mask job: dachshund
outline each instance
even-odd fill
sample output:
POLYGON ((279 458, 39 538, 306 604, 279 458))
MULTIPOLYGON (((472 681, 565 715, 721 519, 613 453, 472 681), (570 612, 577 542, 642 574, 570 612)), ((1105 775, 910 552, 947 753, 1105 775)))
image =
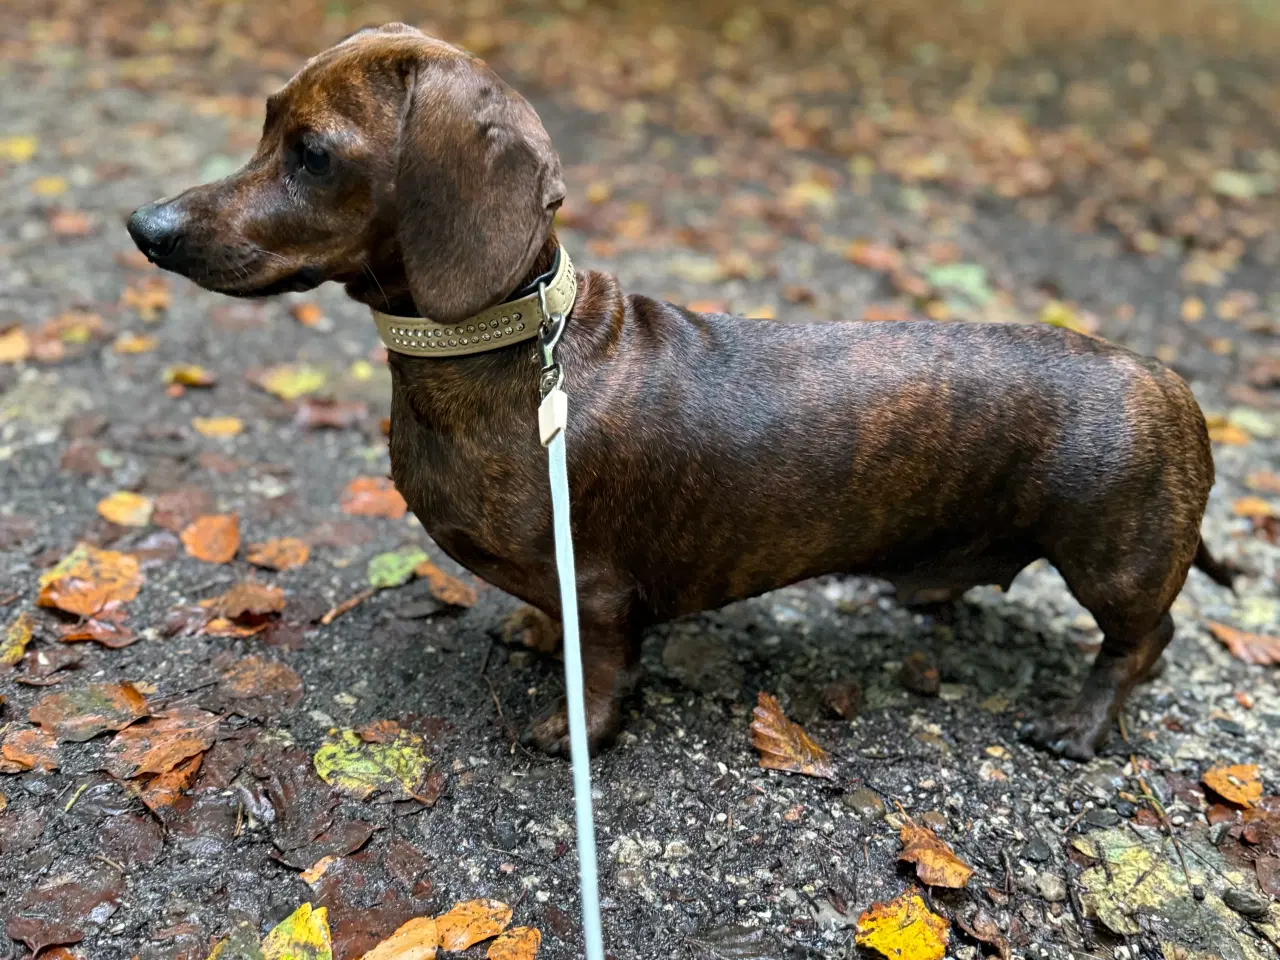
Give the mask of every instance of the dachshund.
MULTIPOLYGON (((389 353, 392 388, 390 455, 393 481, 435 542, 462 566, 531 606, 524 630, 553 640, 560 611, 545 456, 539 441, 538 301, 554 284, 569 308, 557 354, 571 406, 567 444, 590 743, 597 750, 616 736, 623 702, 638 680, 639 640, 646 627, 824 574, 871 576, 892 582, 903 601, 946 602, 976 584, 1008 585, 1027 564, 1046 557, 1098 624, 1106 638, 1077 699, 1026 731, 1033 741, 1063 756, 1087 760, 1104 744, 1130 690, 1147 675, 1174 634, 1170 609, 1193 564, 1227 586, 1230 572, 1209 555, 1199 531, 1215 472, 1204 417, 1188 385, 1164 366, 1109 343, 1052 326, 918 321, 801 324, 698 313, 623 290, 608 274, 572 269, 553 228, 565 191, 558 157, 535 110, 480 59, 400 23, 360 31, 312 59, 267 103, 262 141, 241 171, 136 209, 127 230, 149 260, 214 292, 258 298, 335 281, 373 311, 389 353)), ((533 722, 528 738, 545 751, 568 754, 564 701, 533 722)))

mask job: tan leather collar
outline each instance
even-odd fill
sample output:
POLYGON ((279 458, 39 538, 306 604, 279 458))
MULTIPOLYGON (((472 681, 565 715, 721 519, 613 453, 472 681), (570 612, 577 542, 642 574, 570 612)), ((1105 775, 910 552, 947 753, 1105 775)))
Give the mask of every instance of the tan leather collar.
MULTIPOLYGON (((536 291, 531 295, 496 305, 460 322, 445 324, 422 318, 401 317, 371 310, 381 339, 389 351, 420 357, 453 357, 480 353, 503 348, 535 337, 545 317, 541 294, 536 291)), ((568 315, 574 305, 577 289, 577 277, 568 253, 561 247, 557 271, 545 289, 546 309, 553 314, 568 315)))

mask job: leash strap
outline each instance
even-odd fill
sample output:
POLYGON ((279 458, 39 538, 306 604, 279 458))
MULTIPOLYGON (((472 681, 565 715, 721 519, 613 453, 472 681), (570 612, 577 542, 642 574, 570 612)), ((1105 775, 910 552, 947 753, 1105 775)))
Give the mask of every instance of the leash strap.
POLYGON ((555 350, 566 323, 565 312, 546 312, 545 286, 540 287, 545 320, 538 333, 541 362, 539 425, 541 442, 548 450, 555 550, 560 589, 568 721, 572 761, 584 936, 587 960, 604 960, 597 873, 597 857, 592 804, 589 750, 586 726, 583 671, 580 643, 575 569, 571 531, 566 452, 567 396, 563 388, 563 370, 555 359, 555 350))

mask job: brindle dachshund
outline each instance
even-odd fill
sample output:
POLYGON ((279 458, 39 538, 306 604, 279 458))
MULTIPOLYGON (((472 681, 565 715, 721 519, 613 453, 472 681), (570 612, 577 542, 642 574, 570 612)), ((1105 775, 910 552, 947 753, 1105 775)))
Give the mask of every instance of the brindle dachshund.
MULTIPOLYGON (((1215 474, 1204 417, 1186 383, 1162 365, 1101 341, 1047 326, 917 322, 800 325, 702 314, 622 291, 614 277, 585 272, 559 350, 572 410, 568 446, 590 739, 596 749, 616 735, 622 701, 637 680, 639 637, 647 626, 824 574, 870 575, 892 581, 903 598, 950 598, 977 584, 1007 585, 1031 561, 1047 557, 1100 626, 1106 638, 1078 700, 1031 732, 1039 744, 1083 760, 1104 743, 1130 689, 1151 670, 1174 632, 1169 610, 1194 563, 1222 584, 1230 579, 1202 544, 1199 527, 1215 474)), ((558 157, 534 109, 478 59, 405 25, 361 31, 313 59, 268 102, 263 137, 251 161, 231 176, 138 209, 128 231, 151 261, 218 293, 258 298, 337 280, 355 300, 388 314, 456 323, 507 299, 558 261, 552 219, 565 194, 558 157)), ((468 357, 389 356, 393 385, 390 453, 394 481, 437 544, 462 565, 542 612, 527 622, 554 631, 559 608, 545 456, 538 437, 539 372, 533 340, 468 357)), ((531 739, 546 751, 568 752, 563 703, 532 725, 531 739)))

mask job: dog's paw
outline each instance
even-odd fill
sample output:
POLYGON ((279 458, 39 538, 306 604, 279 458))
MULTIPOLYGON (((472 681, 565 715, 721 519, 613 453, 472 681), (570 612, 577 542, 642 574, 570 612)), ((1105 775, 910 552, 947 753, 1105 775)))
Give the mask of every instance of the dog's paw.
POLYGON ((1082 762, 1092 760, 1109 739, 1111 732, 1111 720, 1108 711, 1098 711, 1090 706, 1073 705, 1035 723, 1028 724, 1020 730, 1023 739, 1045 750, 1066 758, 1082 762))
POLYGON ((501 638, 503 643, 514 646, 521 646, 543 654, 556 654, 560 652, 562 644, 562 629, 560 624, 536 608, 525 604, 518 608, 505 618, 501 627, 501 638))
MULTIPOLYGON (((550 755, 571 758, 571 753, 566 702, 562 697, 553 707, 535 720, 522 739, 524 743, 550 755)), ((593 757, 616 738, 620 723, 620 712, 615 700, 592 696, 588 691, 586 721, 589 751, 593 757)))

